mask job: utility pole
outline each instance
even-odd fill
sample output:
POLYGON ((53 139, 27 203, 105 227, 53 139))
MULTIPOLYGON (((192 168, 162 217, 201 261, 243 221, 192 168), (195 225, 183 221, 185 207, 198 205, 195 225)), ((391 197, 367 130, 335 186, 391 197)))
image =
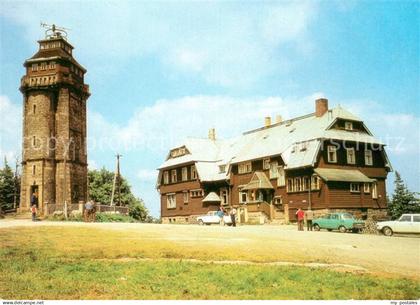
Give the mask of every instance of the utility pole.
POLYGON ((122 155, 118 154, 115 156, 117 157, 116 166, 116 170, 114 175, 112 193, 110 206, 113 206, 114 204, 114 200, 116 183, 118 182, 118 200, 118 204, 121 205, 121 199, 120 176, 120 157, 122 157, 122 155), (118 181, 117 180, 118 178, 118 181))

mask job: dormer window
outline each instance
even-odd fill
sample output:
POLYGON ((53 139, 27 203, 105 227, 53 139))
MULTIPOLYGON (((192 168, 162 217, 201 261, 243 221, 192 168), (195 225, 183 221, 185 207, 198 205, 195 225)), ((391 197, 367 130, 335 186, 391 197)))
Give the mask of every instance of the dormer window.
POLYGON ((41 62, 41 70, 46 70, 47 65, 44 61, 42 64, 41 62))
POLYGON ((333 163, 337 163, 337 147, 335 146, 330 145, 327 149, 328 149, 328 162, 333 163))
POLYGON ((266 170, 270 169, 270 158, 265 158, 267 159, 263 159, 263 169, 266 170))
POLYGON ((367 149, 365 151, 365 165, 368 165, 369 166, 373 165, 372 151, 367 149))
POLYGON ((187 177, 188 170, 187 167, 183 167, 182 170, 182 181, 187 181, 188 178, 187 177))
POLYGON ((171 170, 171 181, 172 183, 176 183, 177 181, 177 171, 178 170, 175 169, 171 170))
POLYGON ((32 71, 37 71, 38 69, 38 64, 32 64, 32 71))
POLYGON ((345 130, 353 130, 353 123, 351 122, 345 122, 345 130))
POLYGON ((250 162, 244 162, 246 163, 239 164, 238 169, 238 173, 241 174, 250 173, 252 170, 252 163, 250 162))
POLYGON ((169 184, 169 175, 168 171, 165 171, 164 174, 164 184, 169 184))
POLYGON ((354 164, 356 163, 355 150, 354 148, 348 148, 346 149, 347 153, 347 163, 350 164, 354 164))
POLYGON ((219 172, 221 173, 225 173, 226 171, 226 165, 219 165, 219 172))

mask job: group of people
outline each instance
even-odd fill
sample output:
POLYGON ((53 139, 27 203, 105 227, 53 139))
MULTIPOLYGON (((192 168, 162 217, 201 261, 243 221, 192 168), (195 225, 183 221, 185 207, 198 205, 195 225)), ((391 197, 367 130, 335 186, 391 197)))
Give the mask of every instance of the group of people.
POLYGON ((299 208, 296 213, 298 222, 298 230, 300 231, 304 231, 304 222, 306 219, 307 231, 313 231, 313 226, 312 222, 314 218, 314 212, 310 209, 303 211, 303 210, 299 208))
MULTIPOLYGON (((220 219, 220 225, 224 225, 224 217, 226 214, 226 210, 222 207, 224 206, 220 206, 219 210, 217 211, 217 215, 220 219)), ((233 227, 236 227, 236 217, 237 211, 233 206, 232 208, 228 214, 229 214, 231 221, 233 227)))

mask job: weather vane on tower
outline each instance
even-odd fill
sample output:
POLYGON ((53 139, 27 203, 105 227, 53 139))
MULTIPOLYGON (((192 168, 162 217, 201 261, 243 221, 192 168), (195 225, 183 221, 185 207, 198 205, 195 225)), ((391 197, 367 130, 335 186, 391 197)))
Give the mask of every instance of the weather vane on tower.
POLYGON ((65 39, 67 39, 67 31, 70 30, 70 29, 62 27, 59 27, 54 24, 50 25, 42 22, 40 23, 41 27, 42 27, 46 29, 45 34, 46 38, 55 38, 62 37, 65 39))

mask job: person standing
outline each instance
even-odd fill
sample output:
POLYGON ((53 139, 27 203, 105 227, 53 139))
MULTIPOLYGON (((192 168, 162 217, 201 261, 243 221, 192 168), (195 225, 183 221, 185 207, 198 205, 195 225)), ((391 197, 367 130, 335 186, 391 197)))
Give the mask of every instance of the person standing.
POLYGON ((311 231, 313 230, 313 226, 312 224, 314 216, 314 212, 310 209, 305 212, 306 223, 307 225, 307 231, 311 231))
POLYGON ((230 212, 230 215, 233 228, 234 227, 236 227, 236 217, 237 211, 233 206, 230 212))
POLYGON ((84 217, 84 221, 87 222, 91 221, 90 220, 91 214, 90 216, 93 206, 91 201, 87 201, 85 205, 84 217))
POLYGON ((305 215, 304 211, 299 208, 296 213, 298 222, 298 229, 299 231, 303 231, 304 230, 303 227, 304 215, 305 215))
POLYGON ((36 221, 37 208, 35 204, 33 204, 31 208, 32 217, 32 221, 36 221))
POLYGON ((224 219, 223 221, 224 214, 224 210, 222 206, 220 206, 219 210, 217 212, 218 217, 220 218, 220 223, 219 221, 220 225, 222 225, 223 227, 224 223, 224 219))
POLYGON ((31 201, 30 199, 31 206, 34 205, 36 205, 36 209, 38 206, 38 195, 36 191, 34 192, 33 193, 31 197, 31 201))

